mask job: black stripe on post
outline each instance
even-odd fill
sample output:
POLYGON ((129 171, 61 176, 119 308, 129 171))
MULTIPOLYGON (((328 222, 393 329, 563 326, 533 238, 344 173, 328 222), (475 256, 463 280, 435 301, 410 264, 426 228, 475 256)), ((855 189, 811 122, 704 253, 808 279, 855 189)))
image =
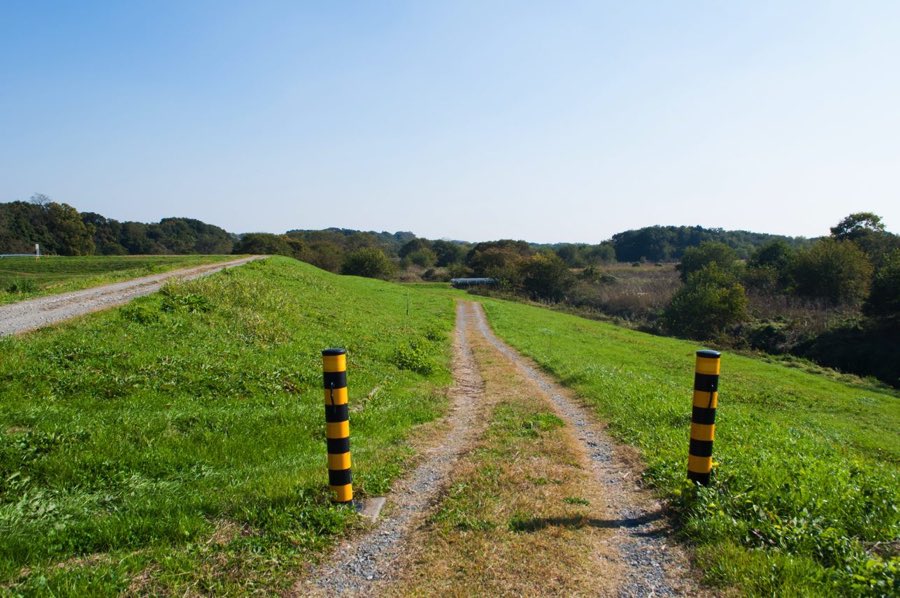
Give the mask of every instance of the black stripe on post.
POLYGON ((696 457, 712 457, 713 441, 709 441, 690 439, 689 454, 696 457))
POLYGON ((716 409, 714 408, 703 408, 694 406, 692 409, 692 414, 691 421, 694 423, 706 425, 711 425, 715 423, 716 409))
POLYGON ((349 413, 348 404, 342 404, 340 405, 325 405, 325 415, 327 423, 336 423, 346 421, 349 419, 349 413))
POLYGON ((324 388, 329 389, 333 388, 335 389, 347 387, 347 373, 346 370, 341 372, 324 372, 324 388))
POLYGON ((709 485, 710 479, 710 473, 701 473, 690 471, 688 471, 688 479, 699 483, 703 485, 709 485))
POLYGON ((717 390, 719 375, 714 375, 695 373, 694 390, 705 392, 713 392, 717 390))
POLYGON ((340 454, 350 452, 350 437, 334 439, 331 438, 327 439, 327 453, 332 454, 340 454))
POLYGON ((351 469, 345 469, 343 470, 329 470, 329 485, 336 486, 341 486, 349 484, 352 482, 352 478, 351 469))

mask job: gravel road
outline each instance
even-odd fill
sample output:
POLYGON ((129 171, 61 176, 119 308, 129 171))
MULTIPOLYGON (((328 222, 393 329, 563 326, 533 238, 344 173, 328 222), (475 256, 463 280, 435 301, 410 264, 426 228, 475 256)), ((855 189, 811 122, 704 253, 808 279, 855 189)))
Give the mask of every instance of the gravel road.
POLYGON ((89 313, 106 309, 126 303, 137 297, 147 295, 157 291, 170 279, 189 280, 205 276, 224 269, 239 266, 255 260, 264 258, 266 256, 251 256, 230 261, 167 272, 107 285, 0 306, 0 336, 19 334, 56 324, 65 320, 89 313))

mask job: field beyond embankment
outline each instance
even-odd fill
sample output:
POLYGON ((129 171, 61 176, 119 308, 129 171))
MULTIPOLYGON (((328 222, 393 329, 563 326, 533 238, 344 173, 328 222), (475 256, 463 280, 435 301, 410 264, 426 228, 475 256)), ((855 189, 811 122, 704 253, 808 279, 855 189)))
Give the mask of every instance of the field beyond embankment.
POLYGON ((442 414, 449 377, 449 336, 455 311, 449 297, 367 279, 334 276, 288 258, 272 258, 190 282, 169 283, 161 292, 60 327, 0 341, 0 592, 76 595, 134 592, 154 594, 278 592, 290 584, 294 574, 355 519, 348 509, 332 507, 327 487, 321 381, 321 348, 340 345, 348 349, 355 488, 360 495, 383 493, 413 455, 407 440, 412 427, 442 414))
POLYGON ((711 487, 696 489, 685 481, 693 380, 694 344, 645 334, 536 307, 485 299, 484 304, 492 326, 499 335, 580 394, 619 439, 640 449, 647 465, 645 478, 673 503, 683 538, 694 546, 699 568, 709 583, 753 595, 897 595, 900 588, 900 398, 888 392, 845 383, 784 366, 728 354, 723 355, 714 459, 718 464, 711 487))

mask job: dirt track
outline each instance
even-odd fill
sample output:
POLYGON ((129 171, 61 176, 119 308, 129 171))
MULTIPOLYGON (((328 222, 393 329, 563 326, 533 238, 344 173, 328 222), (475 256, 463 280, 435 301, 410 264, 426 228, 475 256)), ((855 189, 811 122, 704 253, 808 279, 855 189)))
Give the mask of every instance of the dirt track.
POLYGON ((251 256, 251 257, 162 273, 107 285, 0 306, 0 336, 19 334, 56 324, 74 317, 109 308, 126 303, 137 297, 147 295, 157 291, 170 279, 190 280, 211 274, 227 268, 236 267, 266 256, 251 256))
MULTIPOLYGON (((490 397, 485 396, 482 364, 472 346, 484 346, 497 353, 506 377, 520 377, 524 391, 542 398, 562 418, 599 495, 604 499, 607 518, 594 523, 611 531, 603 556, 620 575, 606 575, 607 571, 596 571, 592 583, 579 589, 578 594, 610 597, 704 595, 708 593, 695 584, 685 552, 669 538, 669 527, 661 506, 640 484, 639 460, 631 449, 615 444, 585 407, 571 394, 494 335, 479 304, 464 301, 458 305, 451 412, 444 423, 450 430, 427 449, 419 467, 392 488, 385 517, 365 533, 342 544, 324 563, 310 570, 294 586, 291 595, 408 595, 409 588, 404 589, 415 561, 407 557, 425 543, 430 532, 424 521, 442 499, 441 492, 453 479, 461 457, 471 451, 482 434, 490 397)), ((450 595, 465 595, 466 589, 450 587, 450 595)), ((510 561, 502 566, 514 570, 518 564, 510 561)), ((541 557, 554 561, 554 553, 541 557)), ((539 588, 535 595, 545 594, 539 588)))

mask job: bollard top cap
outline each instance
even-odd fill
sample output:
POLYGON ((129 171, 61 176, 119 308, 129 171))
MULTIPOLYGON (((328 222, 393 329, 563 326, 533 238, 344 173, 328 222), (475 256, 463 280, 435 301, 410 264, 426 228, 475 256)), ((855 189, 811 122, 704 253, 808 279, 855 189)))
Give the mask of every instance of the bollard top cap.
POLYGON ((722 353, 712 350, 699 350, 695 353, 697 357, 719 359, 722 353))
POLYGON ((346 350, 342 348, 330 348, 322 350, 322 356, 333 356, 342 355, 346 354, 346 350))

